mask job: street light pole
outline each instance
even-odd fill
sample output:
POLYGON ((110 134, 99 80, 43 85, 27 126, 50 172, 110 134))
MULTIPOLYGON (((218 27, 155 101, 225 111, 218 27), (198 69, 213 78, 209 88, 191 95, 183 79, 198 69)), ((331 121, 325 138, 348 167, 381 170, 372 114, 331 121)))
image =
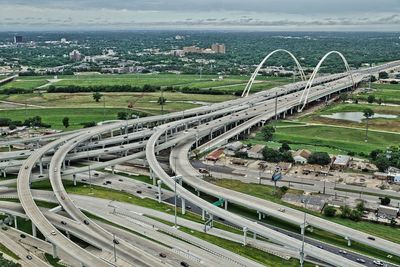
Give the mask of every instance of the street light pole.
MULTIPOLYGON (((302 244, 300 254, 300 266, 303 267, 304 265, 304 250, 305 236, 306 220, 306 211, 304 211, 303 224, 303 226, 301 230, 302 238, 302 244)), ((305 210, 307 206, 307 201, 308 200, 304 201, 305 206, 305 210)))
POLYGON ((182 176, 179 175, 171 177, 174 181, 174 202, 175 206, 174 215, 174 228, 175 228, 179 227, 177 225, 177 195, 176 191, 177 187, 177 180, 182 179, 182 176))

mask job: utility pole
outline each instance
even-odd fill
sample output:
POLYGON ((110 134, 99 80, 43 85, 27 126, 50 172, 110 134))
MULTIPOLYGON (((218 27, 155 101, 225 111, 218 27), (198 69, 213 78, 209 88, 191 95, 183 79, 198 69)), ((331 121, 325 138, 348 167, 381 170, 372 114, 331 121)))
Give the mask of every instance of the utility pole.
POLYGON ((278 117, 277 112, 278 98, 278 93, 276 90, 275 97, 275 121, 277 121, 278 117))
MULTIPOLYGON (((306 211, 304 211, 303 224, 302 229, 301 227, 302 240, 302 244, 300 254, 300 266, 303 267, 304 265, 304 249, 305 237, 306 219, 306 211)), ((307 200, 304 201, 305 206, 305 210, 307 206, 307 200)))
POLYGON ((105 111, 105 95, 103 95, 103 121, 105 121, 105 116, 106 112, 105 111))

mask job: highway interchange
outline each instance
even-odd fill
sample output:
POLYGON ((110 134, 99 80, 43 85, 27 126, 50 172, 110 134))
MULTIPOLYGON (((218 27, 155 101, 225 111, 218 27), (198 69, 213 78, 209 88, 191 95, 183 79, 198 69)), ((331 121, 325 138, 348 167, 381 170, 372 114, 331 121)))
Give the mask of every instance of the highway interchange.
MULTIPOLYGON (((5 176, 9 173, 18 172, 18 178, 0 181, 3 196, 18 197, 20 204, 0 201, 0 209, 3 213, 31 220, 33 234, 29 238, 41 250, 60 258, 71 266, 159 266, 210 266, 210 261, 224 266, 261 266, 256 262, 213 245, 142 215, 145 211, 128 213, 136 207, 125 207, 127 213, 103 215, 98 209, 91 212, 113 222, 142 235, 147 236, 150 240, 106 224, 90 217, 81 210, 89 208, 77 200, 76 196, 68 194, 62 182, 67 176, 76 181, 77 175, 108 167, 114 170, 115 165, 142 158, 149 168, 153 185, 160 188, 162 183, 177 193, 182 212, 186 213, 187 203, 191 203, 201 212, 203 219, 217 217, 232 225, 243 230, 244 237, 229 236, 244 245, 256 245, 272 251, 298 258, 301 242, 297 237, 225 210, 230 202, 254 210, 261 217, 265 215, 272 216, 299 226, 299 231, 303 226, 303 213, 286 207, 286 213, 279 212, 280 205, 212 185, 202 179, 198 172, 189 161, 191 150, 195 148, 202 153, 221 146, 278 116, 282 117, 313 101, 324 101, 339 92, 349 90, 356 84, 383 70, 389 70, 400 65, 398 61, 366 69, 351 71, 351 79, 346 73, 324 76, 315 79, 303 104, 301 100, 308 82, 303 81, 249 95, 238 99, 175 113, 104 124, 94 127, 55 135, 0 142, 1 147, 21 143, 35 144, 35 150, 0 152, 0 168, 5 176), (32 181, 50 180, 53 193, 49 195, 30 189, 32 181), (225 199, 225 209, 218 207, 198 196, 203 193, 225 199), (36 205, 35 198, 58 204, 54 210, 46 210, 36 205), (169 166, 173 173, 165 169, 159 161, 158 154, 169 152, 169 166), (98 250, 91 250, 81 247, 70 238, 70 234, 88 243, 98 250), (88 166, 73 166, 74 162, 93 158, 88 166), (251 240, 250 234, 267 239, 271 243, 251 240), (43 235, 46 241, 36 238, 37 231, 43 235), (6 186, 17 184, 16 191, 6 186), (197 194, 192 193, 186 186, 193 188, 197 194), (129 223, 130 219, 141 224, 129 223), (163 229, 162 233, 153 229, 163 229), (177 176, 182 178, 176 183, 177 176)), ((330 232, 349 240, 364 244, 392 255, 400 256, 400 245, 375 236, 370 235, 308 214, 307 225, 330 232)), ((351 257, 345 257, 332 249, 324 249, 312 242, 305 242, 304 249, 306 259, 332 266, 364 266, 351 257)), ((8 244, 27 266, 48 266, 47 262, 25 248, 11 236, 16 230, 0 231, 0 242, 8 244)), ((166 221, 170 219, 158 213, 152 216, 166 221)), ((227 238, 229 233, 217 232, 227 238)), ((184 223, 191 224, 180 218, 178 223, 184 223)), ((102 203, 100 199, 87 201, 102 203)))

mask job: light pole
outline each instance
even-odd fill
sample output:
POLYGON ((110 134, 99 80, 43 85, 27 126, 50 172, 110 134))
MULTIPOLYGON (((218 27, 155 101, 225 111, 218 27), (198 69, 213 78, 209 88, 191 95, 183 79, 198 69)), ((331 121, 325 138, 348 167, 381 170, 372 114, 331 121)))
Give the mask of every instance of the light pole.
MULTIPOLYGON (((306 211, 304 211, 303 223, 301 231, 302 237, 302 244, 300 254, 300 266, 303 267, 304 265, 304 249, 305 237, 306 219, 306 211)), ((305 209, 306 209, 308 200, 306 199, 304 202, 305 209)))

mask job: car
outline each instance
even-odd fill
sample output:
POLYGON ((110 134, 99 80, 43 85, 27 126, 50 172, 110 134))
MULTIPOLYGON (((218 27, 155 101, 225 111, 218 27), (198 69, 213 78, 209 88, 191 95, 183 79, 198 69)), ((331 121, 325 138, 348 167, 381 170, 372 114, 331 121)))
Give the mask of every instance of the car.
POLYGON ((346 255, 347 253, 348 252, 344 250, 340 250, 339 253, 346 255))
POLYGON ((189 267, 189 264, 183 261, 181 261, 180 265, 184 267, 189 267))
POLYGON ((8 227, 6 226, 2 226, 2 230, 7 231, 8 229, 8 227))
POLYGON ((278 211, 283 212, 285 212, 285 208, 279 208, 278 211))
POLYGON ((31 255, 27 255, 26 257, 28 260, 32 260, 33 257, 31 255))
POLYGON ((164 253, 159 253, 159 256, 163 258, 166 258, 166 254, 164 253))
POLYGON ((142 191, 141 190, 137 190, 136 193, 141 194, 142 194, 142 191))
POLYGON ((53 230, 52 232, 51 230, 51 235, 55 236, 56 234, 57 233, 53 230))
POLYGON ((115 244, 119 244, 119 241, 117 239, 113 239, 113 243, 115 244))
POLYGON ((57 168, 54 168, 54 172, 57 172, 57 168))
POLYGON ((65 200, 65 196, 63 195, 61 195, 61 199, 64 200, 65 200))
POLYGON ((355 260, 360 263, 365 263, 366 261, 364 259, 358 258, 355 260))
POLYGON ((123 182, 123 179, 118 179, 119 182, 123 182))
POLYGON ((94 176, 98 177, 99 175, 99 173, 94 173, 94 176))
POLYGON ((64 221, 61 221, 62 226, 63 225, 67 225, 68 224, 64 221))
POLYGON ((318 248, 323 249, 323 246, 321 245, 317 245, 318 248))
POLYGON ((106 182, 107 184, 111 184, 112 182, 108 180, 106 182))
POLYGON ((83 221, 85 225, 89 225, 89 222, 86 220, 83 221))
POLYGON ((373 240, 377 240, 373 237, 369 236, 368 239, 373 240))
POLYGON ((384 266, 384 265, 381 261, 377 260, 374 260, 373 263, 378 266, 384 266))
POLYGON ((29 165, 27 165, 23 168, 26 169, 30 168, 29 167, 29 165))
POLYGON ((26 238, 26 235, 24 234, 20 234, 21 239, 22 238, 26 238))

